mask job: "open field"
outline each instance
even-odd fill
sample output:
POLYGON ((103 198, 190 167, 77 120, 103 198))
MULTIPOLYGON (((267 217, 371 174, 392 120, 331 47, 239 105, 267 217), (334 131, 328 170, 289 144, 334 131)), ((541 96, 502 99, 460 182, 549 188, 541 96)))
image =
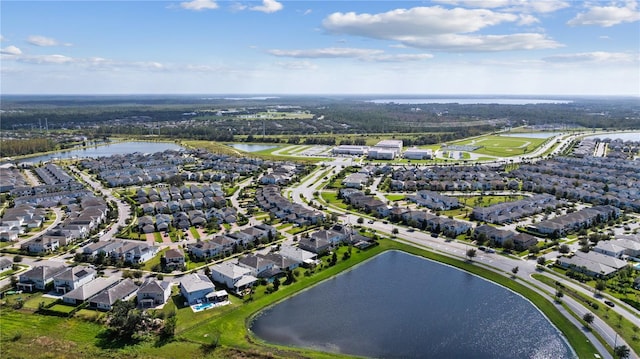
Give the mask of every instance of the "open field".
POLYGON ((454 142, 450 144, 452 145, 482 146, 473 152, 475 153, 496 156, 507 157, 525 154, 531 152, 544 143, 548 139, 499 136, 494 135, 489 135, 473 139, 454 142))

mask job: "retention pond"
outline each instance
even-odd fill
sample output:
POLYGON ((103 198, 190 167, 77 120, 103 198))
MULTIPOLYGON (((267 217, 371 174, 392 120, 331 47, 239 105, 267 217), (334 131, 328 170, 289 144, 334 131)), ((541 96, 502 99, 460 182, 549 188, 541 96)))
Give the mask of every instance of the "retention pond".
POLYGON ((308 348, 328 352, 379 358, 480 358, 492 359, 505 358, 574 358, 574 353, 562 335, 535 306, 519 295, 483 279, 457 269, 398 251, 388 251, 348 271, 268 308, 256 317, 250 328, 259 338, 272 343, 308 348))

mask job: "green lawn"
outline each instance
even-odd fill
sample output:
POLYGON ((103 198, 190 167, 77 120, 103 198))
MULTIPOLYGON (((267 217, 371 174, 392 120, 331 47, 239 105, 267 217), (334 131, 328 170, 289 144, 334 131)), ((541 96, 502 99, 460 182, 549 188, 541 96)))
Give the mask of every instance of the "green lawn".
POLYGON ((338 198, 338 194, 337 192, 329 191, 321 191, 321 196, 324 201, 330 205, 343 209, 345 209, 348 207, 342 200, 338 198))
MULTIPOLYGON (((632 323, 622 316, 617 315, 610 311, 610 308, 601 301, 591 296, 587 296, 581 293, 568 290, 565 288, 562 292, 577 300, 610 326, 612 328, 629 344, 632 350, 637 353, 640 353, 640 340, 634 340, 633 337, 638 335, 637 332, 640 329, 636 327, 632 323), (598 309, 595 309, 586 305, 586 301, 598 303, 598 309)), ((555 280, 539 274, 534 274, 533 277, 538 280, 550 286, 555 287, 555 280)))
POLYGON ((514 137, 492 135, 461 141, 451 143, 454 145, 464 145, 483 146, 473 152, 475 153, 495 156, 506 157, 520 155, 531 152, 547 140, 547 139, 534 138, 514 137))
POLYGON ((388 199, 387 200, 394 202, 392 201, 397 201, 404 200, 406 197, 406 195, 402 194, 389 194, 384 196, 388 199))
POLYGON ((456 197, 459 201, 461 203, 472 208, 477 207, 487 207, 496 204, 506 202, 511 202, 519 200, 524 198, 526 196, 518 195, 501 196, 489 195, 479 195, 477 196, 462 196, 456 197))

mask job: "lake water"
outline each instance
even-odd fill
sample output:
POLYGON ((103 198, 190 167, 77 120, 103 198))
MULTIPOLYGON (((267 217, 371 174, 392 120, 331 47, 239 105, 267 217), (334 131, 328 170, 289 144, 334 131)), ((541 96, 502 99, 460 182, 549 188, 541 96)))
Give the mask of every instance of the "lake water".
POLYGON ((163 142, 152 142, 130 141, 128 142, 121 142, 82 149, 54 153, 46 155, 27 158, 20 160, 21 163, 26 162, 37 163, 41 161, 46 161, 54 159, 83 158, 91 158, 106 157, 118 154, 126 154, 138 152, 143 153, 149 153, 162 152, 166 150, 179 150, 184 148, 173 143, 163 142))
POLYGON ((524 98, 410 98, 399 98, 397 99, 378 99, 366 101, 371 103, 386 104, 394 103, 397 104, 427 104, 432 103, 439 104, 456 103, 461 105, 476 104, 489 104, 512 105, 541 104, 566 104, 571 103, 574 101, 546 99, 524 98))
POLYGON ((502 133, 498 134, 501 136, 510 137, 536 138, 539 138, 544 139, 553 137, 562 134, 561 132, 537 132, 535 133, 502 133))
POLYGON ((271 145, 249 144, 238 143, 228 145, 236 149, 246 152, 256 152, 275 148, 278 146, 271 145))
POLYGON ((624 141, 640 141, 640 132, 630 132, 628 133, 611 133, 588 136, 585 138, 595 138, 604 139, 608 138, 613 140, 618 139, 620 139, 624 141))
POLYGON ((325 281, 262 312, 251 325, 251 330, 259 337, 269 342, 330 352, 369 357, 388 358, 472 358, 483 359, 516 358, 558 359, 576 357, 559 331, 529 302, 522 297, 497 285, 462 271, 398 251, 388 251, 343 274, 325 281))

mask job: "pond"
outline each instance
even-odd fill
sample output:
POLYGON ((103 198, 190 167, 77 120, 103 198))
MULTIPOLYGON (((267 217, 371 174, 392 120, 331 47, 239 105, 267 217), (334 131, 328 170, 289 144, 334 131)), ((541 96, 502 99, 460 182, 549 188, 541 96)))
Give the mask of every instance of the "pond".
POLYGON ((263 311, 251 324, 251 330, 260 338, 272 343, 309 348, 322 351, 370 357, 389 358, 555 358, 574 358, 575 354, 562 335, 537 308, 524 298, 504 288, 460 270, 398 251, 388 251, 348 271, 311 288, 263 311))
POLYGON ((94 158, 111 156, 117 154, 126 154, 138 152, 143 153, 151 153, 162 152, 166 150, 180 150, 185 148, 173 143, 165 142, 154 142, 132 141, 128 141, 90 147, 83 149, 56 152, 51 154, 27 158, 19 161, 22 163, 26 162, 35 163, 56 159, 81 158, 94 158))
POLYGON ((232 144, 228 145, 230 146, 241 151, 248 152, 257 152, 274 148, 279 147, 277 146, 272 145, 250 144, 236 143, 237 144, 232 144))

